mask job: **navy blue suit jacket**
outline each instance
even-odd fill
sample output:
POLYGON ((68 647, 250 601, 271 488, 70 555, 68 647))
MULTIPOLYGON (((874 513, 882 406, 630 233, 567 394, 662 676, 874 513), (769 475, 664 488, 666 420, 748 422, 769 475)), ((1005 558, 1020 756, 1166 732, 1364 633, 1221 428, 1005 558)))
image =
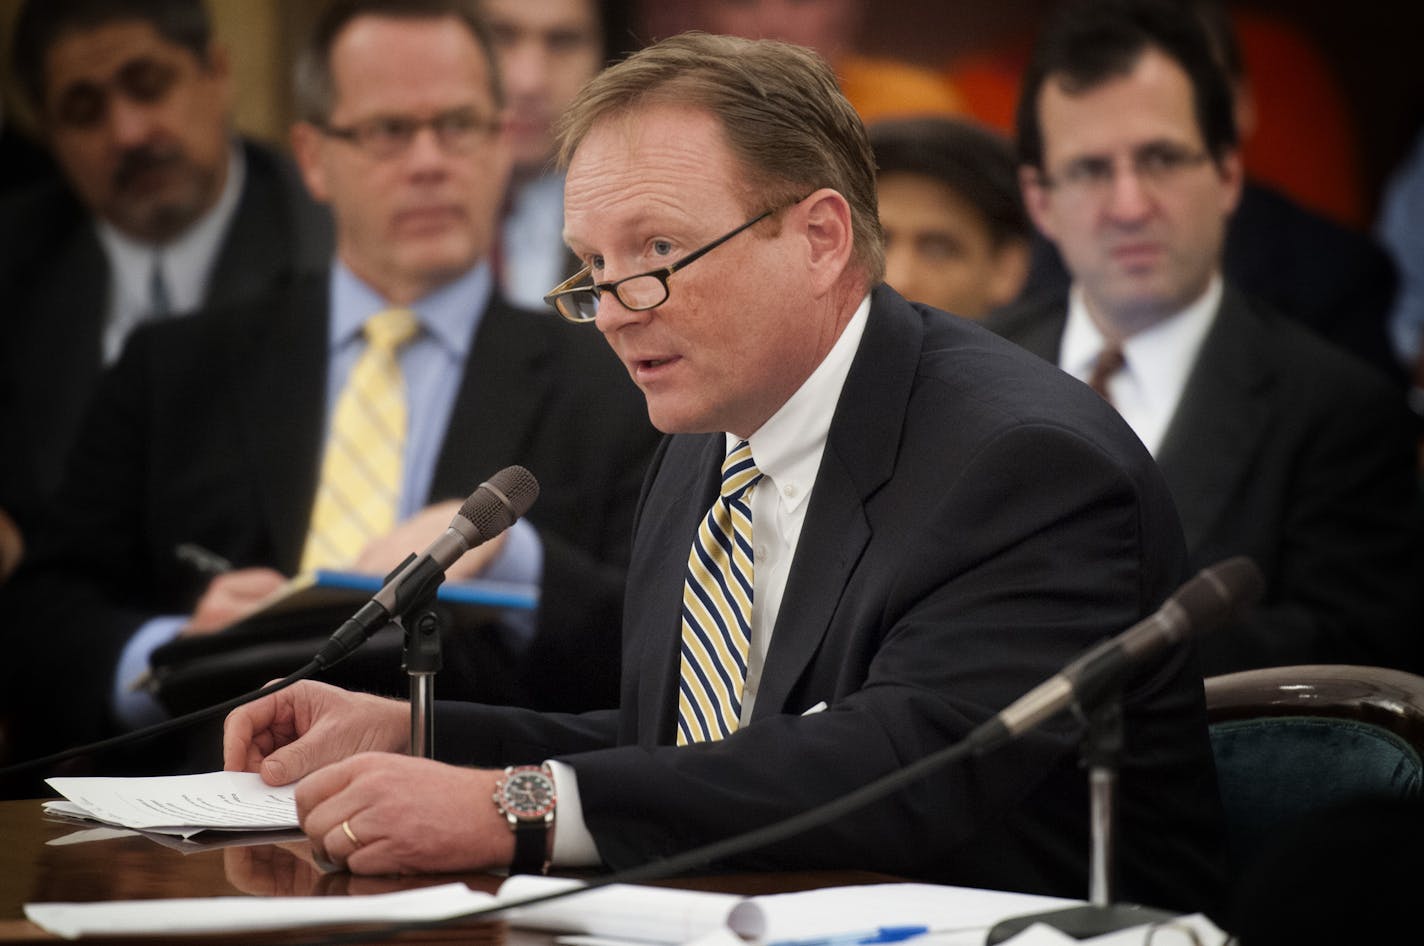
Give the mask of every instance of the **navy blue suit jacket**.
MULTIPOLYGON (((668 437, 653 462, 639 507, 625 608, 622 699, 618 712, 554 716, 468 705, 442 705, 440 721, 451 761, 491 764, 560 757, 577 771, 584 815, 607 865, 621 868, 728 836, 805 811, 950 744, 1094 643, 1150 613, 1185 577, 1183 541, 1166 485, 1133 433, 1089 390, 978 326, 906 301, 884 287, 875 290, 867 327, 837 406, 769 649, 751 723, 721 743, 674 747, 682 573, 696 525, 715 494, 722 435, 668 437)), ((1078 724, 1063 717, 1004 751, 931 775, 900 794, 825 827, 738 859, 735 867, 757 869, 859 868, 952 883, 1084 897, 1088 830, 1085 774, 1078 768, 1078 724)), ((1121 892, 1129 899, 1190 910, 1214 905, 1220 879, 1220 815, 1195 652, 1186 646, 1133 678, 1126 694, 1127 741, 1121 781, 1121 892)))

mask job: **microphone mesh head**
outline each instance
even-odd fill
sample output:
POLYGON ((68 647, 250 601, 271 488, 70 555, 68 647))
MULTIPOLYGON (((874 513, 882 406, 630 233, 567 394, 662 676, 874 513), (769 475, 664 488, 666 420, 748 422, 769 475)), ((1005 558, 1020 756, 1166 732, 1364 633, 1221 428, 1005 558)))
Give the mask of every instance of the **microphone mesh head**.
POLYGON ((514 465, 497 472, 475 490, 460 509, 459 516, 471 522, 483 539, 488 539, 508 528, 531 507, 540 492, 536 478, 525 467, 514 465))

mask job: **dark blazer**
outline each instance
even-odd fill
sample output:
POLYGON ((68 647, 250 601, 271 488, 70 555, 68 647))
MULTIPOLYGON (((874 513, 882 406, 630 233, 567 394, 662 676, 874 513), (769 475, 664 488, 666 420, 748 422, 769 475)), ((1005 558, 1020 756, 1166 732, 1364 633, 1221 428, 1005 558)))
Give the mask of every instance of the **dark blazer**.
MULTIPOLYGON (((66 457, 101 372, 104 322, 109 302, 110 273, 91 216, 62 181, 56 179, 34 189, 9 195, 0 206, 0 331, 0 457, 0 506, 11 510, 25 528, 59 480, 66 457)), ((237 209, 216 258, 204 297, 206 305, 239 303, 264 296, 300 272, 323 272, 330 261, 331 241, 329 214, 311 201, 291 164, 267 149, 245 141, 246 174, 237 209)))
MULTIPOLYGON (((1251 303, 1229 284, 1216 320, 1206 338, 1156 457, 1177 504, 1193 569, 1236 555, 1250 555, 1267 577, 1263 602, 1241 623, 1212 635, 1201 647, 1208 675, 1268 666, 1316 663, 1358 663, 1416 670, 1420 665, 1418 485, 1410 420, 1395 389, 1380 375, 1286 319, 1251 303)), ((1066 295, 998 314, 988 326, 1056 365, 1067 312, 1066 295)))
MULTIPOLYGON (((751 724, 720 743, 674 747, 682 574, 698 521, 712 501, 724 446, 722 435, 668 437, 654 460, 639 508, 625 610, 622 702, 619 713, 552 716, 466 705, 441 705, 450 761, 488 764, 559 756, 576 769, 584 816, 606 864, 622 868, 783 819, 840 795, 954 742, 1093 643, 1149 613, 1184 578, 1182 538, 1161 475, 1126 426, 1085 388, 971 323, 905 301, 884 286, 874 291, 868 325, 839 400, 770 646, 751 724), (830 708, 803 716, 822 700, 830 708)), ((1077 723, 1062 717, 1008 749, 935 773, 883 803, 735 861, 737 868, 857 868, 967 885, 1084 896, 1087 859, 1086 778, 1077 765, 1077 723)), ((1188 909, 1213 903, 1219 880, 1219 811, 1195 653, 1185 646, 1134 677, 1126 695, 1127 740, 1121 785, 1121 877, 1127 898, 1188 909)))
MULTIPOLYGON (((19 692, 34 691, 34 702, 19 700, 22 712, 42 705, 42 740, 58 748, 103 734, 107 697, 118 654, 140 623, 157 614, 189 614, 205 583, 175 559, 175 544, 196 541, 240 566, 270 566, 289 574, 297 570, 320 470, 327 359, 327 278, 311 277, 263 302, 142 326, 106 378, 74 451, 73 463, 28 560, 10 582, 4 647, 15 666, 28 668, 19 692), (45 657, 55 646, 84 659, 55 662, 45 657)), ((462 628, 447 636, 439 693, 555 709, 587 709, 616 703, 619 617, 633 510, 647 459, 657 440, 640 394, 598 333, 563 324, 554 315, 511 309, 495 298, 481 319, 431 486, 430 501, 466 497, 482 479, 507 465, 521 463, 537 476, 542 491, 527 519, 539 528, 545 551, 543 589, 535 639, 526 655, 505 654, 498 638, 462 628)))
MULTIPOLYGON (((1385 250, 1369 235, 1350 230, 1259 183, 1247 181, 1238 207, 1229 220, 1222 261, 1225 277, 1256 304, 1268 306, 1361 358, 1402 386, 1407 378, 1389 343, 1387 324, 1400 280, 1395 265, 1385 250)), ((1054 245, 1040 235, 1035 238, 1030 275, 1020 298, 1028 303, 1066 292, 1070 277, 1054 245)))

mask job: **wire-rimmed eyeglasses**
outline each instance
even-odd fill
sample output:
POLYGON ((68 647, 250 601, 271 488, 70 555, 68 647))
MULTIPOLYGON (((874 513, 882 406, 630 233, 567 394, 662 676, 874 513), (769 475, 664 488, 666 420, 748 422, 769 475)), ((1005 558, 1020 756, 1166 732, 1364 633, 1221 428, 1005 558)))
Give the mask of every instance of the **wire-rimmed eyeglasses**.
POLYGON ((612 292, 623 306, 630 311, 646 311, 662 305, 669 296, 668 278, 706 254, 784 207, 766 210, 739 226, 667 266, 614 281, 601 283, 586 282, 591 276, 591 267, 586 266, 543 296, 544 300, 566 320, 577 324, 595 320, 603 293, 612 292))

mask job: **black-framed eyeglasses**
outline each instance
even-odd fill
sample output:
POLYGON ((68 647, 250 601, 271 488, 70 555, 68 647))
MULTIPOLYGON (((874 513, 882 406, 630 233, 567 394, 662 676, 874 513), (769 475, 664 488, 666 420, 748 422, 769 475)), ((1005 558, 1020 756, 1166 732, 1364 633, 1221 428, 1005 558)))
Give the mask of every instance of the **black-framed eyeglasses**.
POLYGON ((325 135, 347 141, 377 159, 395 158, 406 151, 423 128, 431 127, 441 148, 452 154, 466 153, 483 143, 501 127, 499 120, 487 118, 470 108, 459 108, 441 112, 425 118, 403 115, 380 115, 346 126, 319 124, 318 129, 325 135))
POLYGON ((595 320, 603 292, 612 292, 623 306, 630 311, 646 311, 662 305, 669 296, 668 278, 714 249, 756 224, 789 205, 766 210, 741 225, 667 266, 614 281, 601 283, 588 283, 592 267, 586 266, 545 295, 544 300, 569 322, 583 323, 595 320))

